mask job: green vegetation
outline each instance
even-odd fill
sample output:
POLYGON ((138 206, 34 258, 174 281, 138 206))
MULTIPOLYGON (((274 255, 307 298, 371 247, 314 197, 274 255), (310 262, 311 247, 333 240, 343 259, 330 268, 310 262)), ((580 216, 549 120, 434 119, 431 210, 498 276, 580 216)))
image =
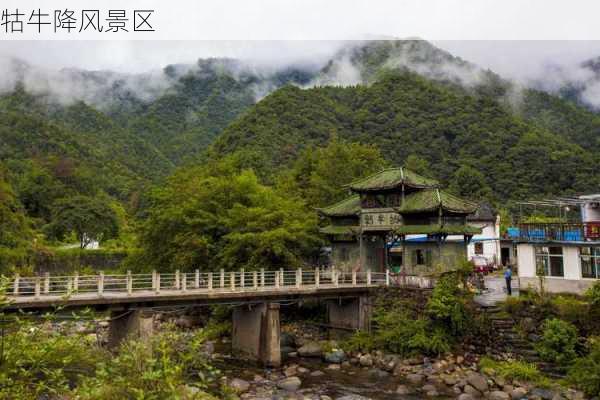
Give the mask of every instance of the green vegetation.
POLYGON ((355 351, 370 351, 376 349, 403 355, 419 354, 438 355, 450 351, 453 345, 467 336, 477 334, 481 326, 469 302, 471 295, 462 289, 462 273, 443 274, 423 310, 413 300, 401 299, 389 294, 382 294, 377 300, 373 314, 374 332, 367 334, 363 332, 359 332, 351 336, 344 342, 343 347, 348 350, 355 351))
POLYGON ((496 361, 488 357, 483 357, 480 361, 479 366, 484 371, 492 371, 503 378, 508 379, 529 382, 541 387, 547 387, 551 386, 551 380, 538 370, 535 364, 515 360, 507 361, 496 361))
POLYGON ((583 390, 588 396, 592 397, 600 395, 600 337, 591 337, 588 341, 588 350, 587 355, 576 360, 569 370, 567 378, 568 382, 575 385, 583 390))
POLYGON ((118 350, 118 354, 114 356, 99 344, 96 336, 85 333, 78 329, 81 325, 90 327, 95 316, 87 311, 67 320, 60 320, 57 316, 49 314, 41 318, 22 314, 18 316, 1 314, 6 299, 0 290, 0 316, 3 326, 3 342, 0 350, 0 400, 25 400, 37 398, 120 399, 180 399, 213 400, 230 398, 228 389, 219 385, 219 371, 215 370, 204 356, 201 348, 206 340, 219 333, 219 328, 202 329, 186 333, 167 326, 147 341, 132 340, 124 343, 118 350))
POLYGON ((556 363, 560 365, 566 365, 572 361, 576 356, 575 348, 578 334, 577 329, 573 324, 562 320, 553 318, 545 321, 543 325, 542 336, 540 340, 535 346, 536 350, 544 360, 556 363))

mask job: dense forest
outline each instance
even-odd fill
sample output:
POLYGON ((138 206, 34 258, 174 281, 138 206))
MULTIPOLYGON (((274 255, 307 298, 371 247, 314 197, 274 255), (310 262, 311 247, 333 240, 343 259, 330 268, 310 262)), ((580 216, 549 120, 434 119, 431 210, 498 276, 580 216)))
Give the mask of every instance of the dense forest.
MULTIPOLYGON (((133 250, 129 266, 209 264, 215 267, 242 263, 250 267, 266 260, 274 266, 313 257, 319 242, 315 209, 344 197, 342 185, 387 166, 404 164, 421 173, 438 179, 456 194, 510 208, 513 200, 594 191, 599 182, 594 169, 600 155, 600 115, 576 102, 537 90, 522 88, 420 40, 360 42, 344 47, 320 68, 302 66, 268 70, 253 69, 234 59, 208 59, 191 66, 170 65, 155 78, 169 83, 152 97, 139 97, 124 80, 102 88, 106 98, 93 97, 65 102, 48 93, 31 92, 23 82, 0 96, 0 193, 2 201, 1 267, 34 266, 40 253, 52 255, 67 244, 82 248, 98 239, 104 249, 133 250), (237 216, 235 212, 254 214, 254 224, 237 216), (286 251, 295 242, 297 252, 286 251)), ((87 88, 113 75, 101 72, 77 73, 73 80, 83 80, 87 88)))

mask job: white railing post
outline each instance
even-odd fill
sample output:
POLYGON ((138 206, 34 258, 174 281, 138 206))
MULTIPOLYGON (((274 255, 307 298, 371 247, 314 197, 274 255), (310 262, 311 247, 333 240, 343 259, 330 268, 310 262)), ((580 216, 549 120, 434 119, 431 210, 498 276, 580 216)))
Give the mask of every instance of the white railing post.
POLYGON ((15 296, 19 294, 19 285, 20 279, 19 274, 15 274, 14 280, 13 293, 15 296))
POLYGON ((152 291, 156 291, 156 275, 156 270, 153 270, 152 273, 152 278, 151 289, 152 291))
POLYGON ((40 278, 38 275, 35 279, 35 298, 38 299, 40 298, 41 287, 41 283, 40 278))
POLYGON ((49 272, 45 272, 44 281, 44 294, 49 294, 50 288, 50 274, 49 272))
POLYGON ((76 271, 73 278, 73 290, 74 292, 78 292, 79 288, 79 273, 76 271))
POLYGON ((245 288, 245 271, 242 267, 242 269, 240 269, 240 286, 242 290, 245 288))
POLYGON ((386 269, 386 286, 389 286, 390 284, 390 273, 389 269, 386 269))
POLYGON ((213 273, 211 272, 208 273, 208 278, 207 287, 209 291, 212 291, 213 287, 213 273))
POLYGON ((181 288, 183 292, 187 291, 187 273, 184 272, 182 275, 182 286, 181 288))
POLYGON ((281 268, 280 271, 280 286, 285 286, 285 273, 283 268, 281 268))
POLYGON ((357 285, 357 275, 356 271, 353 270, 352 273, 352 285, 355 286, 357 285))
POLYGON ((371 271, 369 268, 367 271, 367 285, 371 285, 372 280, 371 271))
POLYGON ((318 288, 320 284, 320 270, 317 266, 317 268, 315 268, 315 286, 318 288))
POLYGON ((298 268, 296 272, 296 287, 299 289, 302 285, 302 269, 300 268, 298 268))
POLYGON ((256 289, 258 288, 258 276, 257 271, 253 271, 253 276, 252 274, 253 280, 253 288, 256 289))
POLYGON ((179 290, 180 288, 180 271, 178 270, 176 270, 175 275, 175 289, 179 290))
POLYGON ((67 277, 67 294, 71 294, 72 292, 72 278, 68 276, 67 277))
POLYGON ((235 272, 231 272, 230 275, 230 284, 231 290, 235 290, 235 272))
POLYGON ((220 288, 223 289, 225 285, 225 274, 224 269, 221 269, 220 272, 220 288))
POLYGON ((280 271, 275 271, 275 287, 278 288, 280 287, 280 271))
POLYGON ((128 295, 132 295, 133 289, 133 285, 131 272, 129 269, 127 272, 126 279, 127 293, 128 295))
POLYGON ((194 285, 196 289, 199 289, 200 285, 200 272, 197 268, 195 271, 195 280, 194 285))
POLYGON ((102 296, 104 291, 104 273, 103 271, 99 271, 97 287, 98 291, 98 295, 102 296))
POLYGON ((263 287, 265 286, 265 273, 264 268, 261 268, 260 273, 260 286, 263 287))
POLYGON ((157 294, 160 293, 161 287, 161 277, 160 273, 156 273, 155 278, 155 291, 157 294))
POLYGON ((336 269, 335 268, 333 272, 334 284, 336 287, 339 286, 339 271, 336 269))

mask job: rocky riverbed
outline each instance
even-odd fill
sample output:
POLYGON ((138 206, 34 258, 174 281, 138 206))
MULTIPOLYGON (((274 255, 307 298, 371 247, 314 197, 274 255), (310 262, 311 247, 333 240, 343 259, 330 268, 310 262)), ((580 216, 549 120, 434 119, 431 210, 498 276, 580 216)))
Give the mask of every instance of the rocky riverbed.
MULTIPOLYGON (((366 354, 347 354, 331 341, 307 341, 299 343, 295 351, 287 352, 284 365, 279 369, 264 369, 223 354, 216 354, 213 359, 227 377, 227 383, 237 391, 241 399, 254 400, 285 400, 289 399, 308 400, 364 400, 419 399, 424 398, 474 400, 480 399, 501 400, 529 399, 534 400, 583 400, 582 392, 557 387, 552 389, 535 387, 529 383, 504 379, 489 371, 478 371, 479 356, 468 352, 460 355, 450 355, 435 359, 419 357, 404 359, 398 356, 377 352, 366 354)), ((284 338, 283 345, 289 345, 288 340, 284 338)), ((289 350, 293 346, 283 346, 284 350, 289 350)))

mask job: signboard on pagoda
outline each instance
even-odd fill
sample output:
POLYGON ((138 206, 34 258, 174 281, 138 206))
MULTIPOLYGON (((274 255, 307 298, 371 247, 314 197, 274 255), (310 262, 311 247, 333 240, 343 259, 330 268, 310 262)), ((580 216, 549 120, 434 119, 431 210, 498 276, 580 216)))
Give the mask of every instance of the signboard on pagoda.
POLYGON ((361 227, 363 231, 367 231, 371 230, 376 231, 385 231, 393 229, 402 225, 402 219, 401 215, 394 211, 389 210, 375 209, 368 210, 363 209, 360 216, 361 227))

